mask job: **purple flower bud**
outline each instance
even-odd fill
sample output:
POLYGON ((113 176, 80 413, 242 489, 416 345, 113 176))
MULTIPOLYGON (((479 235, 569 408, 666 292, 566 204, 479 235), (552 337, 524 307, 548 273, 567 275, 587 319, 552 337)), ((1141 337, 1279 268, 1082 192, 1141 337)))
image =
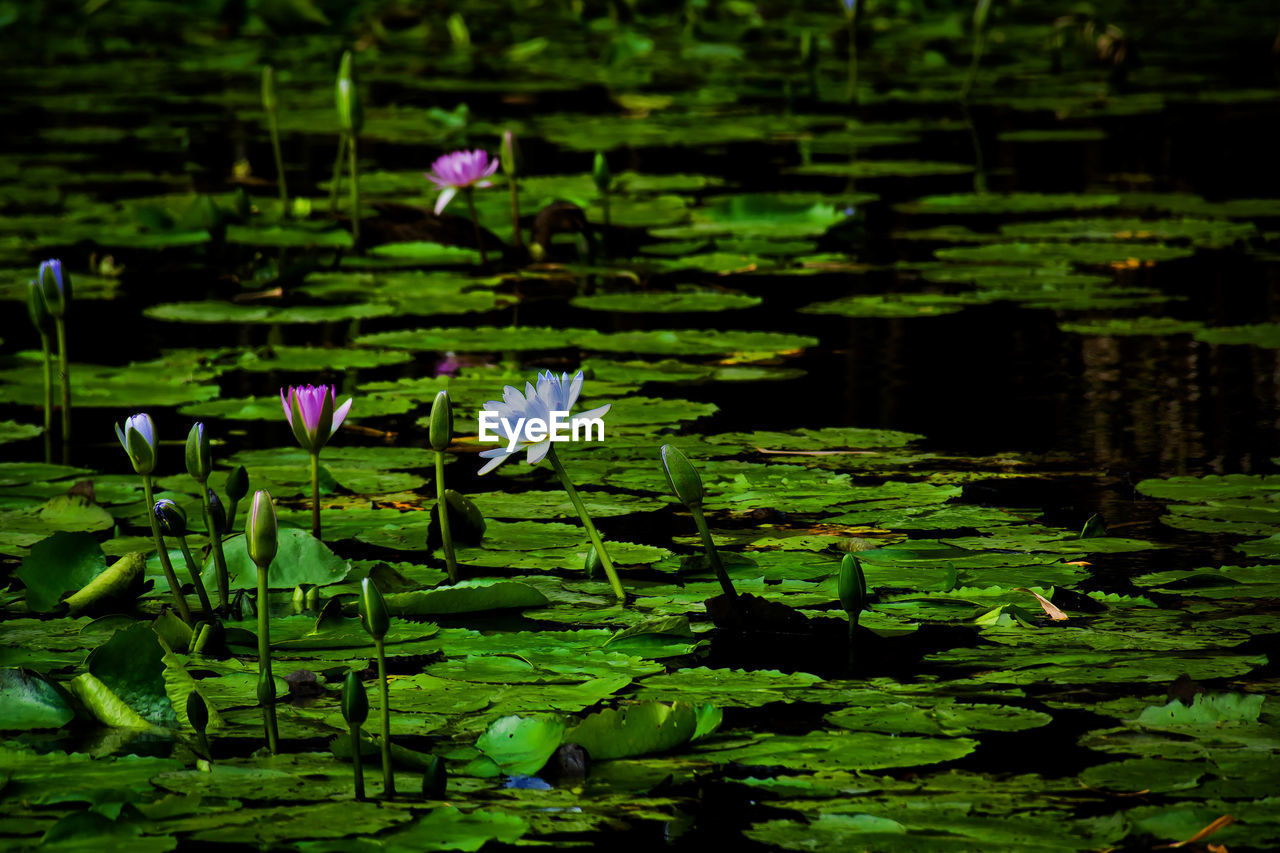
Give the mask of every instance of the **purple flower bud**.
POLYGON ((292 386, 280 392, 284 413, 300 445, 311 453, 318 453, 340 426, 349 412, 353 399, 349 399, 336 409, 336 391, 334 386, 307 386, 292 386))

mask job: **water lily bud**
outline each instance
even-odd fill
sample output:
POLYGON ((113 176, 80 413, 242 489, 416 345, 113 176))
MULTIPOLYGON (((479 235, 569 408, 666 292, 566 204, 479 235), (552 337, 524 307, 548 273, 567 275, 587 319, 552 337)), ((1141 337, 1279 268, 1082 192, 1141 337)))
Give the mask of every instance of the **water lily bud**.
POLYGON ((162 533, 167 536, 183 536, 187 533, 186 515, 180 506, 170 499, 160 499, 155 502, 153 509, 162 533))
POLYGON ((432 756, 428 769, 424 772, 422 794, 428 799, 442 799, 446 796, 447 782, 447 771, 443 759, 438 756, 432 756))
POLYGON ((455 540, 466 544, 477 545, 482 541, 486 528, 486 522, 481 511, 475 503, 456 490, 445 489, 445 500, 452 534, 455 540))
POLYGON ((452 441, 452 413, 450 400, 447 390, 440 390, 433 401, 430 418, 429 438, 431 446, 437 451, 444 451, 452 441))
POLYGON ((374 640, 381 640, 389 629, 390 617, 382 593, 369 577, 362 580, 359 604, 360 615, 366 630, 374 640))
POLYGON ((592 543, 589 547, 584 566, 586 577, 590 580, 594 580, 602 570, 603 567, 602 562, 596 549, 592 543))
POLYGON ((700 506, 704 496, 703 486, 699 475, 692 464, 679 448, 667 444, 662 446, 660 451, 665 474, 674 495, 688 507, 700 506))
POLYGON ((199 692, 193 691, 188 694, 186 705, 186 714, 188 721, 196 732, 202 733, 206 731, 209 720, 208 707, 199 692))
POLYGON ((190 476, 203 486, 210 475, 212 466, 210 440, 204 425, 200 422, 195 422, 189 432, 186 443, 185 452, 185 461, 187 470, 190 476))
POLYGON ((225 486, 228 499, 232 502, 238 502, 247 494, 249 487, 249 479, 245 467, 241 465, 231 471, 227 478, 225 486))
POLYGON ((333 385, 321 386, 304 385, 280 389, 282 408, 300 446, 312 454, 318 453, 342 424, 352 406, 353 397, 340 406, 336 405, 336 390, 333 385))
MULTIPOLYGON (((341 709, 344 718, 349 725, 360 726, 364 724, 367 719, 369 709, 366 690, 358 675, 355 671, 348 671, 342 689, 341 709)), ((358 747, 353 743, 353 754, 357 753, 358 747)))
POLYGON ((245 540, 248 553, 252 561, 263 571, 267 568, 276 555, 278 544, 278 522, 271 496, 266 490, 258 490, 253 499, 245 527, 245 540))
POLYGON ((321 601, 320 589, 317 585, 311 584, 307 591, 305 601, 308 611, 312 612, 316 612, 321 609, 320 605, 321 601))
POLYGON ((351 51, 345 51, 342 57, 335 90, 336 102, 340 130, 346 133, 359 133, 363 123, 362 108, 355 79, 353 57, 351 51))
POLYGON ((518 174, 521 164, 520 152, 513 134, 510 130, 506 130, 503 134, 500 152, 500 160, 503 173, 510 178, 518 174))
POLYGON ((598 189, 601 193, 605 193, 609 191, 611 183, 612 175, 603 152, 597 151, 594 159, 592 171, 592 177, 598 189))
POLYGON ((156 436, 154 424, 149 415, 142 413, 130 416, 126 421, 123 430, 119 425, 115 425, 115 431, 122 446, 125 450, 136 472, 142 475, 150 474, 154 470, 156 462, 156 436))
POLYGON ((49 314, 56 318, 65 316, 71 297, 71 280, 69 274, 64 271, 60 260, 52 259, 41 262, 37 279, 49 314))
POLYGON ((261 705, 266 706, 274 703, 276 696, 275 683, 267 668, 260 668, 256 691, 257 699, 261 705))
POLYGON ((866 602, 867 592, 865 577, 859 560, 851 554, 846 554, 842 559, 838 576, 838 596, 842 606, 849 615, 850 620, 856 620, 856 615, 863 610, 866 602))
POLYGON ((55 329, 55 322, 46 305, 39 284, 35 281, 29 281, 28 286, 27 300, 29 315, 33 325, 43 336, 51 336, 55 329))
POLYGON ((220 498, 214 489, 207 489, 209 507, 210 523, 213 529, 208 532, 212 536, 226 532, 227 521, 225 509, 220 498))
POLYGON ((294 613, 299 614, 306 612, 306 599, 307 587, 313 585, 307 584, 300 584, 294 588, 292 596, 292 606, 294 613))
POLYGON ((274 69, 269 65, 263 67, 262 72, 261 90, 262 104, 265 111, 269 113, 276 112, 278 105, 275 86, 274 69))

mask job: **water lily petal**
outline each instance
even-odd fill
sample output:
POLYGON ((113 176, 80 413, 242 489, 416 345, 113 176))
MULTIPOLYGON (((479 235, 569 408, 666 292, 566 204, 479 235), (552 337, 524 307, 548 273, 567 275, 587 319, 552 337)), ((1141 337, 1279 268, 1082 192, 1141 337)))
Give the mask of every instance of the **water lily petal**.
POLYGON ((334 413, 333 418, 333 423, 330 435, 331 436, 335 433, 345 419, 355 398, 349 398, 346 402, 339 407, 334 413))
POLYGON ((442 190, 438 198, 433 212, 437 215, 441 214, 445 208, 458 192, 458 188, 454 186, 448 186, 442 190))

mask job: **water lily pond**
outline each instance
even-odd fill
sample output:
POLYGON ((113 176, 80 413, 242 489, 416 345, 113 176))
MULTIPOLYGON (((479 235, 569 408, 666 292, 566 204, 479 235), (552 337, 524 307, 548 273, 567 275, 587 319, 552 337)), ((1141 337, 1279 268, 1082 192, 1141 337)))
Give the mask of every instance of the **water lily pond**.
POLYGON ((5 129, 0 148, 0 752, 0 847, 63 850, 496 851, 524 847, 704 850, 1270 850, 1280 847, 1280 302, 1280 188, 1275 4, 910 0, 660 3, 89 0, 0 4, 5 129))

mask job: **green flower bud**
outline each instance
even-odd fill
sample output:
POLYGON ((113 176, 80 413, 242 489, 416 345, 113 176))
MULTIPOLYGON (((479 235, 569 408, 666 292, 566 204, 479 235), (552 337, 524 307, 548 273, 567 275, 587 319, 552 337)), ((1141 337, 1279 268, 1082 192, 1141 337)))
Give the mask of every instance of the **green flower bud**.
POLYGON ((429 438, 431 446, 437 451, 444 451, 452 441, 452 413, 450 400, 447 390, 440 390, 433 401, 430 417, 429 438))
POLYGON ((203 486, 210 475, 212 467, 210 440, 204 425, 200 422, 195 422, 190 430, 186 441, 185 452, 185 461, 187 470, 190 476, 203 486))
POLYGON ((865 577, 859 560, 851 554, 845 554, 843 558, 839 569, 837 586, 839 599, 851 621, 856 621, 858 615, 865 607, 867 596, 867 591, 865 577))
POLYGON ((209 720, 209 715, 206 703, 198 692, 193 691, 188 694, 186 705, 186 715, 189 723, 195 731, 202 734, 206 731, 209 720))
POLYGON ((339 127, 344 133, 359 133, 363 123, 362 108, 355 78, 353 57, 351 51, 345 51, 342 57, 336 84, 335 93, 339 127))
POLYGON ((274 704, 276 696, 275 684, 273 678, 265 667, 260 668, 256 691, 256 695, 260 705, 266 706, 274 704))
POLYGON ((681 503, 688 507, 700 506, 704 497, 704 489, 698 472, 680 449, 672 445, 666 444, 660 448, 661 458, 668 483, 673 493, 681 503))
MULTIPOLYGON (((348 671, 342 689, 341 709, 344 718, 349 725, 360 726, 364 724, 367 719, 369 708, 366 690, 358 675, 355 671, 348 671)), ((358 750, 358 745, 353 744, 353 754, 358 750)))
POLYGON ((56 319, 64 316, 68 308, 72 292, 70 275, 63 270, 62 262, 55 258, 41 262, 37 278, 47 310, 56 319))
POLYGON ((185 535, 187 531, 187 522, 185 511, 173 501, 168 498, 157 500, 152 508, 157 519, 161 531, 164 535, 180 537, 185 535))
POLYGON ((123 430, 119 425, 115 426, 117 437, 125 450, 136 472, 142 475, 150 474, 155 469, 156 459, 157 439, 154 424, 149 415, 142 413, 128 417, 123 430))
POLYGON ((597 151, 594 158, 592 172, 592 177, 598 189, 602 193, 607 193, 610 188, 612 177, 608 164, 603 152, 597 151))
POLYGON ((227 478, 225 486, 228 500, 235 503, 242 499, 247 494, 249 487, 249 479, 246 469, 241 465, 232 470, 227 478))
POLYGON ((306 612, 307 608, 306 603, 307 587, 315 586, 311 584, 300 584, 294 588, 292 596, 292 607, 294 613, 299 614, 306 612))
POLYGON ((245 540, 248 554, 260 571, 266 571, 276 554, 278 545, 278 522, 271 496, 266 490, 258 490, 253 499, 245 527, 245 540))
POLYGON ((305 602, 308 612, 318 612, 321 608, 321 595, 319 585, 310 584, 306 592, 305 602))
POLYGON ((390 617, 382 593, 368 577, 362 581, 359 603, 360 615, 365 628, 372 638, 380 641, 386 634, 389 629, 390 617))
POLYGON ((593 543, 589 548, 584 565, 585 575, 590 580, 594 580, 603 569, 603 564, 593 543))
POLYGON ((32 324, 40 334, 47 337, 52 335, 55 330, 55 322, 47 307, 39 284, 31 280, 28 284, 27 302, 29 314, 32 324))
POLYGON ((269 113, 276 112, 278 105, 275 84, 274 69, 269 65, 262 68, 261 92, 262 104, 265 111, 269 113))
POLYGON ((214 489, 207 489, 209 504, 209 508, 210 522, 213 529, 209 531, 210 536, 213 536, 225 533, 227 525, 226 512, 221 500, 214 489))
POLYGON ((514 136, 510 129, 503 132, 500 150, 500 160, 503 173, 510 178, 515 176, 519 173, 521 164, 520 152, 514 136))

